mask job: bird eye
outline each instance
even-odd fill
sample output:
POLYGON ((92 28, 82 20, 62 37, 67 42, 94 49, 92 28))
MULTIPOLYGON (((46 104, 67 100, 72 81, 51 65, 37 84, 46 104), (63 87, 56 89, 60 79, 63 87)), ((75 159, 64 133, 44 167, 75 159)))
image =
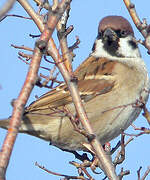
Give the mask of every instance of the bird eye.
POLYGON ((127 31, 124 30, 123 29, 120 33, 122 37, 123 37, 127 36, 127 31))

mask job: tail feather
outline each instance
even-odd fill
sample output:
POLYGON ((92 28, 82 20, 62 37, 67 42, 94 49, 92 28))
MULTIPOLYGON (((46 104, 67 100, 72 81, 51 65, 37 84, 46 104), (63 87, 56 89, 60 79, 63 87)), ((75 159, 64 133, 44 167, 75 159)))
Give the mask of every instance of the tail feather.
POLYGON ((11 119, 6 118, 8 119, 4 119, 0 120, 0 128, 7 129, 8 129, 9 124, 9 120, 11 119))

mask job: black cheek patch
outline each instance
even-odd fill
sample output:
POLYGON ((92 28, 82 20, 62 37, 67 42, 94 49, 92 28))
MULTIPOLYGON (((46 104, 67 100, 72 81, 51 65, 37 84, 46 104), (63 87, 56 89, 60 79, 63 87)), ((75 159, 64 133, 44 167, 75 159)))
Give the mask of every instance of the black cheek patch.
POLYGON ((103 46, 106 51, 111 55, 114 56, 118 56, 117 53, 117 49, 118 51, 119 45, 118 40, 114 41, 112 41, 106 40, 108 41, 103 41, 104 45, 103 46))
POLYGON ((136 42, 133 41, 133 40, 129 40, 131 41, 128 41, 129 45, 134 49, 136 49, 138 47, 136 43, 136 42))

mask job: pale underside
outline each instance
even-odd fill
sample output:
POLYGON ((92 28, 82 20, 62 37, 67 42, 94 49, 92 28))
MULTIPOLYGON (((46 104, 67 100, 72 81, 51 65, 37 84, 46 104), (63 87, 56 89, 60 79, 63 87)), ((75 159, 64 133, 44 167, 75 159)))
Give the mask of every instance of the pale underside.
MULTIPOLYGON (((138 68, 135 65, 130 67, 123 62, 123 63, 113 60, 108 60, 105 58, 96 58, 91 56, 88 60, 81 64, 74 74, 78 77, 78 88, 85 108, 92 127, 98 138, 102 144, 111 140, 120 134, 124 130, 136 119, 140 112, 141 108, 135 105, 141 96, 145 102, 148 98, 148 94, 144 89, 147 85, 147 75, 145 71, 144 67, 138 68)), ((50 142, 54 145, 63 149, 78 150, 83 149, 82 143, 86 142, 86 138, 82 135, 73 130, 73 127, 69 119, 63 111, 63 106, 67 107, 74 116, 76 116, 74 106, 72 103, 72 99, 66 85, 62 85, 44 95, 38 100, 34 102, 27 108, 25 113, 20 131, 31 134, 36 136, 36 132, 40 133, 40 138, 43 138, 50 142), (37 122, 36 129, 33 129, 31 121, 37 122), (43 124, 38 126, 38 121, 43 121, 43 124), (30 128, 32 131, 27 132, 30 128)))

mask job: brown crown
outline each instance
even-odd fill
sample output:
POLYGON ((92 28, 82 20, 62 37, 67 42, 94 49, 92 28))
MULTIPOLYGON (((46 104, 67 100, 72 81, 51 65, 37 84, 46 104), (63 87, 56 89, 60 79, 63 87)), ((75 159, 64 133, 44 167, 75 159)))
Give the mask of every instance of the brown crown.
POLYGON ((127 20, 121 16, 107 16, 105 17, 100 21, 98 29, 99 32, 103 32, 104 31, 108 28, 110 28, 114 30, 123 30, 127 32, 129 34, 135 35, 134 34, 133 30, 129 22, 127 21, 129 20, 127 20))

